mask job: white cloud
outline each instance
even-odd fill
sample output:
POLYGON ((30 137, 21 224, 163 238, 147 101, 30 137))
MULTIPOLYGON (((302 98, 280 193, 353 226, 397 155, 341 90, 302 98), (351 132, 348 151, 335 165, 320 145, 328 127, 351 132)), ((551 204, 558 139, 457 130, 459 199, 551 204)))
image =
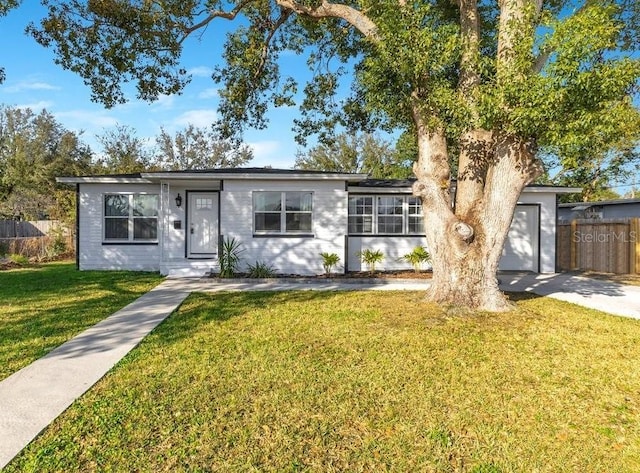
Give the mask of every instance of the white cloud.
POLYGON ((158 108, 169 109, 173 107, 175 100, 175 96, 173 95, 159 95, 157 100, 151 104, 153 105, 153 106, 158 108))
POLYGON ((202 91, 198 94, 198 98, 203 99, 218 98, 219 96, 219 88, 207 88, 202 91))
POLYGON ((283 147, 281 142, 273 140, 266 140, 246 143, 252 149, 254 158, 251 160, 251 165, 257 167, 270 166, 274 168, 289 168, 292 166, 291 157, 284 155, 282 149, 283 147))
POLYGON ((213 69, 205 66, 199 66, 188 70, 187 73, 190 75, 198 77, 210 77, 213 73, 213 69))
POLYGON ((70 110, 72 111, 58 112, 54 114, 58 119, 66 123, 70 123, 72 127, 83 129, 94 127, 113 127, 118 124, 118 120, 113 117, 106 114, 93 112, 88 110, 70 110))
POLYGON ((42 109, 50 109, 54 104, 54 102, 48 101, 38 101, 40 102, 29 103, 16 105, 16 108, 25 109, 29 109, 38 114, 42 109))
POLYGON ((14 93, 26 90, 60 90, 61 88, 42 81, 23 81, 14 85, 5 87, 3 89, 5 92, 14 93))
POLYGON ((214 123, 218 119, 218 115, 216 111, 212 109, 203 109, 201 110, 193 110, 183 113, 174 120, 174 124, 178 126, 186 126, 191 124, 197 127, 207 127, 214 123))

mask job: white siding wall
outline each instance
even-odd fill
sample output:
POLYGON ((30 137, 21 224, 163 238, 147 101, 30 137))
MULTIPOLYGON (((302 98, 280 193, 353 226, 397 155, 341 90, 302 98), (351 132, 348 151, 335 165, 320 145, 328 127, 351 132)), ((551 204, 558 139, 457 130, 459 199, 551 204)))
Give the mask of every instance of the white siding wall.
POLYGON ((159 270, 160 258, 160 245, 123 245, 103 244, 103 194, 113 192, 148 192, 160 194, 160 185, 122 184, 80 184, 80 237, 78 254, 80 269, 84 270, 101 269, 144 270, 155 271, 159 270))
POLYGON ((266 262, 275 268, 277 272, 287 274, 303 274, 310 275, 323 273, 321 252, 337 253, 341 259, 339 271, 344 270, 344 251, 347 222, 347 194, 342 181, 310 181, 302 180, 280 181, 245 180, 241 181, 227 180, 220 195, 221 203, 221 234, 226 238, 235 238, 242 243, 245 250, 242 254, 244 264, 254 264, 258 261, 266 262), (252 195, 253 191, 313 191, 313 238, 283 236, 265 237, 253 237, 253 206, 252 195))
MULTIPOLYGON (((415 236, 400 236, 353 236, 349 237, 348 253, 348 269, 351 271, 364 271, 368 270, 367 264, 361 263, 358 253, 367 249, 374 251, 379 250, 384 254, 384 260, 380 263, 376 264, 376 270, 380 270, 384 271, 395 270, 413 269, 412 265, 401 257, 413 251, 416 246, 422 246, 427 247, 425 237, 415 236)), ((430 265, 425 264, 423 269, 430 269, 430 265)))
MULTIPOLYGON (((422 245, 428 248, 424 237, 406 236, 353 236, 349 238, 348 251, 348 269, 352 271, 367 270, 366 265, 360 262, 357 253, 365 249, 380 250, 384 253, 384 259, 382 263, 376 265, 376 269, 383 270, 412 269, 411 265, 400 258, 404 255, 412 251, 415 246, 422 245)), ((555 271, 555 260, 556 242, 555 238, 556 222, 556 199, 554 193, 538 192, 524 192, 518 202, 524 204, 540 204, 540 261, 539 272, 550 273, 555 271)), ((511 246, 519 246, 514 242, 511 246)), ((533 256, 537 258, 537 253, 533 256)))

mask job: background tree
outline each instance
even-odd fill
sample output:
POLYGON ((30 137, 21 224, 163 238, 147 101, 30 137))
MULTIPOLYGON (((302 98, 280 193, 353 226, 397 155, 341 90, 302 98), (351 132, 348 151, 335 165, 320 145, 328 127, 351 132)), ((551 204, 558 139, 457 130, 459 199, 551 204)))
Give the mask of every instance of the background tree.
POLYGON ((158 167, 154 165, 153 154, 145 139, 137 137, 134 129, 124 125, 118 125, 114 129, 106 130, 102 135, 98 135, 97 138, 102 147, 102 154, 97 163, 98 172, 112 174, 123 174, 136 173, 154 170, 158 167))
MULTIPOLYGON (((360 0, 339 3, 290 0, 195 1, 183 2, 44 0, 50 11, 39 27, 29 29, 42 45, 55 47, 59 64, 80 74, 91 86, 94 98, 109 106, 126 100, 120 84, 133 79, 141 99, 179 91, 190 78, 179 65, 182 41, 217 19, 233 20, 242 15, 244 20, 227 36, 223 66, 217 68, 213 79, 222 84, 219 126, 224 138, 249 127, 265 127, 268 104, 293 105, 298 88, 294 77, 282 77, 277 57, 284 51, 310 52, 309 62, 315 74, 304 90, 300 119, 295 123, 302 143, 311 134, 342 126, 347 132, 402 129, 414 135, 418 151, 413 192, 422 198, 426 237, 434 273, 428 297, 437 302, 494 310, 507 310, 510 305, 497 286, 496 272, 515 207, 522 189, 545 170, 539 150, 568 150, 576 139, 594 134, 615 137, 625 122, 637 119, 638 112, 630 98, 640 78, 638 2, 634 0, 465 0, 420 2, 360 0), (341 79, 353 77, 352 95, 339 98, 341 79), (454 203, 449 187, 452 176, 458 177, 454 203)), ((571 165, 560 151, 561 166, 571 165)))
POLYGON ((75 209, 75 205, 68 205, 69 196, 65 192, 70 192, 59 187, 55 182, 55 177, 61 175, 82 175, 92 171, 92 154, 90 148, 82 142, 77 134, 67 130, 50 114, 44 110, 37 115, 29 109, 0 107, 0 216, 7 218, 36 219, 49 218, 60 218, 66 220, 75 209))
POLYGON ((412 164, 414 160, 402 154, 392 147, 390 143, 378 138, 371 134, 348 135, 343 133, 338 135, 333 141, 321 143, 305 152, 299 151, 296 157, 295 168, 305 170, 322 170, 326 171, 364 173, 368 174, 373 178, 409 178, 412 174, 412 164))
POLYGON ((247 145, 232 139, 222 139, 213 127, 209 129, 199 128, 190 124, 182 131, 177 131, 173 137, 163 127, 156 139, 156 161, 163 169, 170 170, 205 169, 237 167, 244 165, 252 159, 252 151, 247 145))

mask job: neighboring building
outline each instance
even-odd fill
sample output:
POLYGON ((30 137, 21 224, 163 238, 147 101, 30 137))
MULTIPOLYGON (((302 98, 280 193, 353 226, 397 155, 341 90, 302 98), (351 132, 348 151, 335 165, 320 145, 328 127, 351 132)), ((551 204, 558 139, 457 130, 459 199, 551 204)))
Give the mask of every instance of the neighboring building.
MULTIPOLYGON (((177 276, 194 276, 218 271, 219 246, 222 238, 235 238, 244 248, 242 256, 245 263, 266 262, 280 273, 308 275, 323 273, 321 251, 340 255, 343 271, 364 270, 357 255, 363 249, 382 250, 385 256, 378 268, 382 270, 411 268, 401 257, 418 245, 425 245, 420 199, 411 196, 411 181, 371 180, 362 174, 247 168, 143 173, 139 174, 58 178, 58 182, 76 185, 78 200, 77 264, 80 270, 103 269, 149 270, 177 276)), ((557 187, 534 186, 526 188, 519 199, 499 269, 555 273, 556 197, 558 193, 576 191, 557 187)))
POLYGON ((640 198, 633 199, 622 199, 592 202, 564 203, 558 205, 558 218, 562 221, 570 221, 576 219, 614 219, 623 218, 640 217, 640 198))

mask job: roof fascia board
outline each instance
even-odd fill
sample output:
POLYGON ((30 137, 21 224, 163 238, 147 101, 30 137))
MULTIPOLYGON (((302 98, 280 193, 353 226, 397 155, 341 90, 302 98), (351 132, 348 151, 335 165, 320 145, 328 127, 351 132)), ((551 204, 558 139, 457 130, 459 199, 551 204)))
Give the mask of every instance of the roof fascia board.
POLYGON ((348 186, 348 193, 359 194, 412 194, 412 187, 383 187, 369 186, 371 187, 348 186))
POLYGON ((63 184, 72 184, 95 183, 125 183, 148 184, 154 183, 153 181, 144 178, 124 177, 112 177, 90 176, 88 177, 57 177, 56 182, 63 184))
POLYGON ((224 179, 225 180, 290 180, 294 179, 311 180, 337 180, 358 181, 365 180, 368 176, 364 174, 343 174, 337 173, 333 174, 322 174, 294 173, 288 174, 268 173, 264 174, 258 173, 142 173, 141 177, 149 179, 176 180, 182 179, 197 180, 224 179))

